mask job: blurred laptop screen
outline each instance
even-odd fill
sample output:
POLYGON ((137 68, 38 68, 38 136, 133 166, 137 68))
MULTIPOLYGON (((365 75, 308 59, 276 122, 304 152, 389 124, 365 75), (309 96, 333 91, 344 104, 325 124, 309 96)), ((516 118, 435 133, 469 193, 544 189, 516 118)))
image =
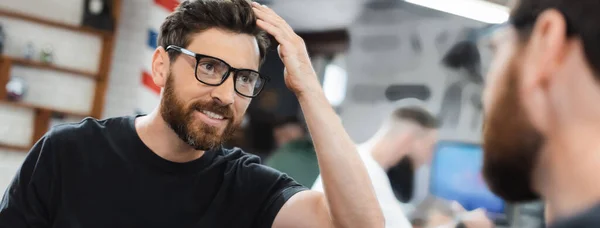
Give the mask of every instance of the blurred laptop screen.
POLYGON ((449 200, 459 202, 466 210, 473 210, 479 208, 483 208, 489 212, 500 214, 504 213, 504 201, 492 193, 487 187, 483 179, 481 171, 483 160, 481 145, 458 142, 441 142, 437 145, 432 163, 430 188, 433 195, 449 200))

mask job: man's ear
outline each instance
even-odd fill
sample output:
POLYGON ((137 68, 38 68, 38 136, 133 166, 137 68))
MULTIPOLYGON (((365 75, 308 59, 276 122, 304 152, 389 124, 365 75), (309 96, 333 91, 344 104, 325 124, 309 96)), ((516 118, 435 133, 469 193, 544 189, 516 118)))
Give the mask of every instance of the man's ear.
POLYGON ((538 18, 533 29, 528 43, 527 43, 525 68, 526 68, 528 75, 523 82, 525 87, 534 86, 533 84, 539 84, 541 79, 543 81, 550 80, 553 72, 562 65, 565 59, 567 49, 566 24, 564 17, 559 11, 553 9, 542 12, 538 18))
POLYGON ((170 66, 170 60, 168 54, 165 49, 160 45, 153 54, 152 61, 152 75, 153 81, 157 86, 161 87, 161 88, 165 86, 170 66))
POLYGON ((517 80, 521 81, 519 91, 529 118, 538 129, 544 131, 548 124, 549 118, 547 115, 550 107, 549 94, 549 88, 551 83, 556 80, 556 76, 555 72, 563 65, 567 52, 566 23, 562 14, 556 10, 546 10, 540 14, 531 33, 530 39, 526 45, 523 53, 525 57, 521 64, 522 70, 522 76, 517 80))

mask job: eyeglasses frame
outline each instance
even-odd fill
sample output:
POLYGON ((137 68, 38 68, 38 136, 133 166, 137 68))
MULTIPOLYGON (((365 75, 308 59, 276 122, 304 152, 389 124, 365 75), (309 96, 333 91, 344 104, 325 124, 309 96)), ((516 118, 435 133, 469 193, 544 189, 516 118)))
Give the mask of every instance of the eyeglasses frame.
POLYGON ((265 85, 270 81, 270 77, 261 74, 257 71, 250 69, 241 69, 233 67, 225 61, 219 58, 207 55, 201 54, 196 53, 184 48, 174 45, 170 45, 164 50, 168 51, 173 50, 178 52, 195 58, 196 62, 194 69, 194 72, 196 80, 206 85, 211 86, 219 86, 223 84, 229 77, 233 72, 234 82, 234 88, 235 92, 244 97, 250 98, 254 98, 258 96, 263 90, 265 85), (227 72, 222 77, 221 81, 216 84, 208 83, 200 80, 197 74, 200 60, 204 58, 210 58, 218 60, 225 64, 228 68, 227 72), (258 74, 259 78, 263 78, 265 82, 261 85, 257 94, 252 96, 246 95, 238 91, 236 85, 236 81, 239 71, 250 71, 258 74))

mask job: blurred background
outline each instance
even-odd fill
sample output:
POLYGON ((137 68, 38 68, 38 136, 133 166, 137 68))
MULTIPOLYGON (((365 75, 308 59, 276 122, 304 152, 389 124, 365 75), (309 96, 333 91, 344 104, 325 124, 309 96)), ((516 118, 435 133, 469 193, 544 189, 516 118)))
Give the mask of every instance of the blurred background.
MULTIPOLYGON (((450 144, 452 153, 434 161, 433 165, 450 161, 442 167, 461 175, 460 164, 475 164, 475 171, 480 167, 481 159, 480 139, 482 118, 480 101, 483 78, 491 59, 487 44, 487 35, 508 18, 507 0, 261 0, 284 18, 306 42, 314 66, 321 80, 328 99, 339 115, 347 131, 355 142, 360 143, 370 138, 389 114, 400 104, 418 103, 442 120, 439 140, 450 144)), ((69 122, 77 122, 87 116, 101 118, 149 113, 159 102, 159 91, 150 78, 151 56, 156 47, 157 30, 164 19, 178 4, 179 0, 0 0, 0 192, 6 188, 32 144, 54 125, 69 122)), ((261 70, 272 79, 260 96, 253 101, 244 121, 229 146, 237 146, 260 156, 267 161, 275 150, 306 134, 300 129, 290 129, 289 123, 302 123, 302 114, 295 96, 287 90, 283 81, 283 65, 272 47, 261 70)), ((504 223, 514 227, 541 227, 541 205, 534 203, 525 205, 506 205, 502 211, 511 222, 504 223)), ((427 177, 426 183, 441 178, 427 177)))

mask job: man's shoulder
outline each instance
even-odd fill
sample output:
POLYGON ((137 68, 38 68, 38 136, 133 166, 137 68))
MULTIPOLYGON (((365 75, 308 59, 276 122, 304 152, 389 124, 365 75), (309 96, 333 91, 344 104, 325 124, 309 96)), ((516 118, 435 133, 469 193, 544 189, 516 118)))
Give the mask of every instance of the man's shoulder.
POLYGON ((225 148, 223 147, 218 151, 217 156, 218 156, 217 160, 226 161, 224 162, 233 163, 237 163, 245 165, 245 166, 253 164, 261 164, 261 160, 259 156, 246 152, 240 148, 236 147, 232 148, 225 148))
POLYGON ((241 181, 240 184, 256 184, 262 182, 268 182, 280 179, 291 179, 289 176, 275 169, 261 163, 260 157, 243 151, 242 149, 238 148, 226 149, 224 148, 219 152, 217 160, 228 163, 227 166, 226 175, 232 175, 237 176, 237 180, 241 181))
POLYGON ((87 117, 78 122, 59 124, 52 127, 50 129, 36 144, 41 144, 52 145, 51 148, 60 148, 60 150, 70 150, 69 148, 76 150, 83 148, 93 148, 96 146, 107 145, 108 141, 116 142, 117 137, 122 137, 132 132, 129 125, 133 117, 119 117, 103 119, 100 120, 95 118, 87 117))
POLYGON ((112 127, 118 125, 123 126, 133 117, 119 117, 103 119, 101 120, 90 117, 86 117, 79 122, 68 123, 60 124, 53 126, 47 133, 44 137, 52 140, 61 139, 69 139, 76 138, 80 139, 87 136, 94 135, 100 133, 108 133, 112 127))
POLYGON ((225 171, 225 178, 230 181, 231 193, 228 197, 234 199, 241 199, 236 203, 247 210, 243 213, 248 213, 247 208, 257 208, 258 227, 270 227, 272 223, 282 206, 292 197, 297 193, 308 189, 298 183, 286 174, 262 164, 258 156, 245 152, 239 148, 233 148, 231 149, 223 149, 219 156, 228 162, 227 168, 225 171))

